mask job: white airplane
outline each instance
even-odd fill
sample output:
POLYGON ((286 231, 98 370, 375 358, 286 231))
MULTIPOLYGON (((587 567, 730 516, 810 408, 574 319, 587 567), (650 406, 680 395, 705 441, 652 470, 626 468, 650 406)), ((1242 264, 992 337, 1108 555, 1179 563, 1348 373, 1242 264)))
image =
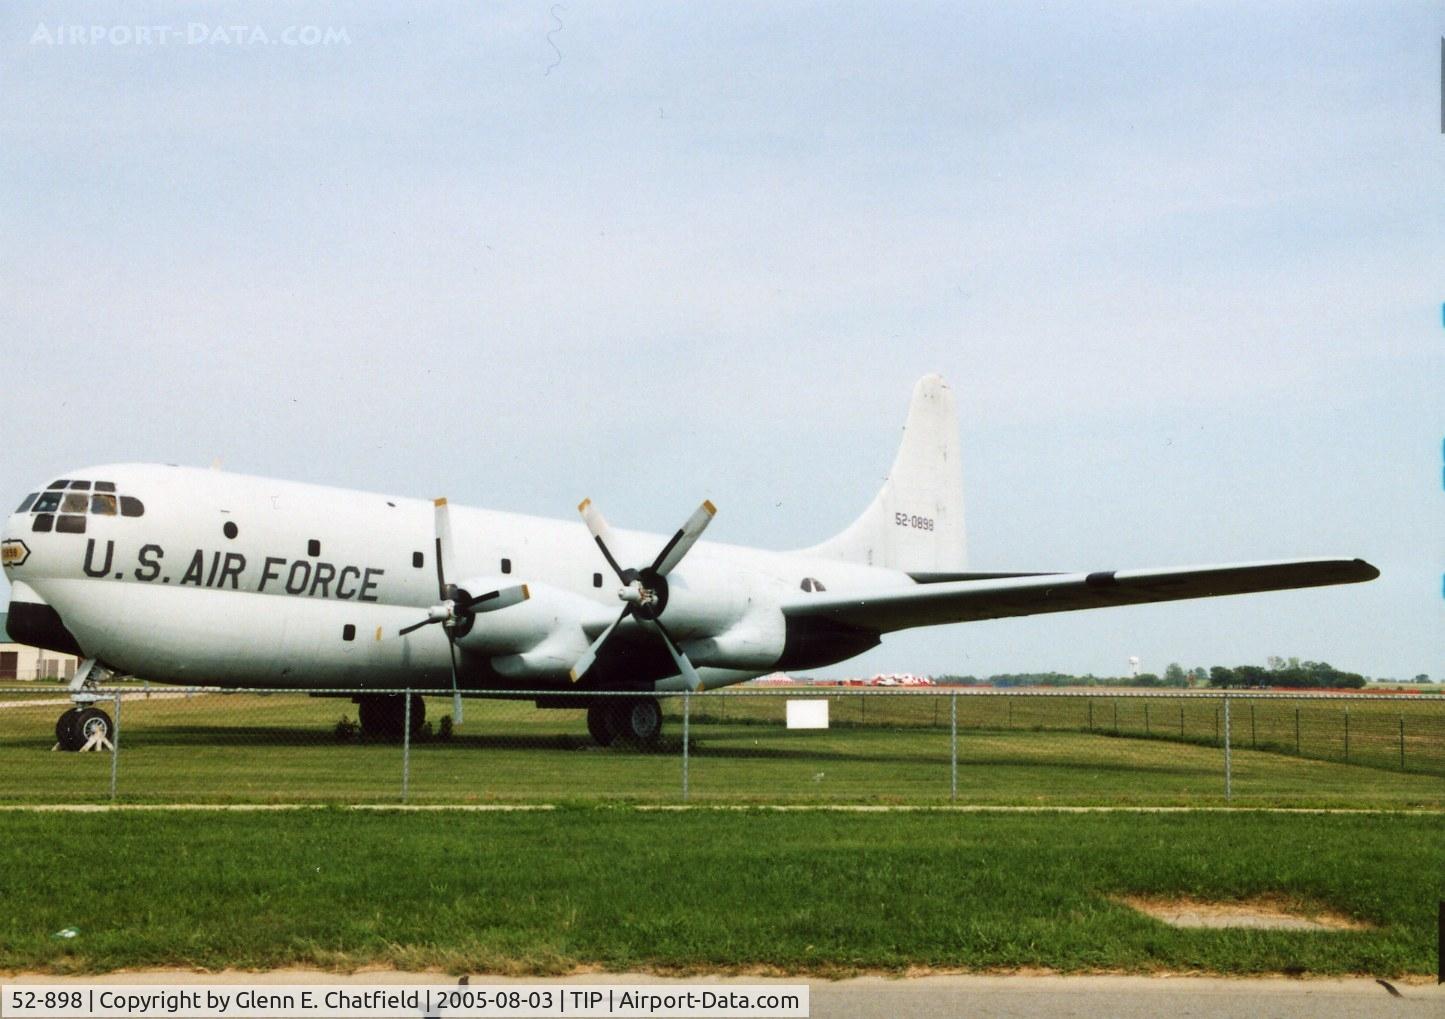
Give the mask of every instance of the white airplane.
MULTIPOLYGON (((82 656, 69 708, 57 723, 58 743, 72 750, 112 724, 87 693, 102 679, 124 675, 195 686, 389 691, 355 696, 365 731, 400 736, 405 706, 402 690, 450 689, 459 721, 462 696, 523 697, 545 708, 582 707, 571 691, 617 690, 631 696, 588 699, 587 726, 597 742, 656 740, 662 725, 656 691, 713 689, 778 670, 812 669, 846 660, 878 644, 885 633, 914 627, 1042 613, 1368 581, 1379 572, 1361 559, 1315 559, 1163 569, 1059 573, 970 572, 967 568, 957 419, 951 392, 941 378, 929 375, 915 386, 898 455, 879 494, 844 532, 808 549, 780 552, 698 541, 716 511, 707 501, 671 536, 612 530, 590 500, 581 502, 582 524, 208 470, 141 463, 77 469, 24 498, 3 532, 3 566, 12 588, 7 631, 20 642, 82 656)), ((422 700, 412 695, 411 725, 421 725, 422 700)))

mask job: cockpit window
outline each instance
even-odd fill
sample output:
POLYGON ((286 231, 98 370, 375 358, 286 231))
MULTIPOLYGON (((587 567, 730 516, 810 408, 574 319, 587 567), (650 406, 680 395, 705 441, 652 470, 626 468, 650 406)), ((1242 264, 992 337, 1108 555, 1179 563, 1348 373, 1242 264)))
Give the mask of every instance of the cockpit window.
POLYGON ((814 578, 805 578, 801 583, 801 589, 806 592, 822 592, 826 590, 822 582, 814 578))
POLYGON ((97 492, 103 492, 114 493, 116 489, 114 482, 102 481, 96 481, 93 489, 97 492))
POLYGON ((40 495, 32 507, 35 512, 52 512, 59 508, 61 497, 60 493, 55 491, 47 491, 40 495))
POLYGON ((47 486, 47 490, 55 490, 64 489, 69 485, 69 481, 62 479, 53 482, 47 486))
POLYGON ((61 511, 67 513, 85 513, 90 499, 87 495, 79 493, 69 493, 64 496, 61 505, 61 511))
POLYGON ((128 496, 120 496, 120 505, 121 515, 127 517, 138 517, 144 514, 144 507, 142 503, 139 499, 128 496))
POLYGON ((55 532, 62 533, 84 534, 86 529, 86 517, 82 515, 61 515, 56 519, 55 532))
POLYGON ((117 499, 116 495, 96 493, 90 497, 90 513, 98 515, 116 516, 118 511, 117 499))
POLYGON ((16 512, 21 513, 27 512, 31 506, 37 499, 38 493, 31 493, 25 497, 16 512))
POLYGON ((86 480, 72 480, 69 487, 72 490, 89 490, 91 486, 90 482, 86 480))

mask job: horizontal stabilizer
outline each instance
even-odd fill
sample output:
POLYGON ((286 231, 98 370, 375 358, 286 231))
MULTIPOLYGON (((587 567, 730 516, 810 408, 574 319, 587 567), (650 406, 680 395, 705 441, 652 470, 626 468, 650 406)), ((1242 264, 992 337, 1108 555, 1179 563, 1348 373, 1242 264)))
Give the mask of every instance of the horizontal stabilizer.
POLYGON ((921 626, 1107 607, 1362 582, 1376 578, 1380 571, 1361 559, 1323 559, 1159 569, 1047 574, 924 583, 911 587, 873 593, 803 598, 783 607, 788 617, 826 619, 879 633, 921 626))

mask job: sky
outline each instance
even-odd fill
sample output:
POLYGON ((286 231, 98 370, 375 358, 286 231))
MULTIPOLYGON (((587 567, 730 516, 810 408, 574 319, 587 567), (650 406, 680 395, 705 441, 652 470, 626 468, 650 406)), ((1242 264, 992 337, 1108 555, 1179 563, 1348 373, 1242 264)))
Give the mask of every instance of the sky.
POLYGON ((892 460, 913 382, 933 371, 949 380, 960 408, 971 569, 1096 570, 1332 555, 1368 558, 1383 574, 1368 585, 985 622, 895 634, 869 654, 819 674, 1065 672, 1122 675, 1132 655, 1149 671, 1297 656, 1376 676, 1445 678, 1445 402, 1440 7, 1436 4, 601 4, 7 4, 0 8, 0 498, 13 500, 80 465, 130 460, 188 463, 564 518, 590 495, 616 525, 670 532, 706 496, 720 507, 708 538, 773 548, 805 547, 843 528, 871 499, 892 460))

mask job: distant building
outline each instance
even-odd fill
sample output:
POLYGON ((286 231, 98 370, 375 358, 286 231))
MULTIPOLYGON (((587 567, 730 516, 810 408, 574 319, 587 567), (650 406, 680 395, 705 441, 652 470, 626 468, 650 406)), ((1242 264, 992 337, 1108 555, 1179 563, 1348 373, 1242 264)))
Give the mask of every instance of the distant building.
POLYGON ((762 686, 788 686, 795 685, 795 680, 787 674, 783 672, 776 672, 765 676, 757 678, 751 681, 751 685, 762 686))
POLYGON ((79 663, 75 656, 11 642, 6 629, 6 614, 0 613, 0 684, 18 681, 31 681, 39 679, 68 680, 73 677, 79 663))

